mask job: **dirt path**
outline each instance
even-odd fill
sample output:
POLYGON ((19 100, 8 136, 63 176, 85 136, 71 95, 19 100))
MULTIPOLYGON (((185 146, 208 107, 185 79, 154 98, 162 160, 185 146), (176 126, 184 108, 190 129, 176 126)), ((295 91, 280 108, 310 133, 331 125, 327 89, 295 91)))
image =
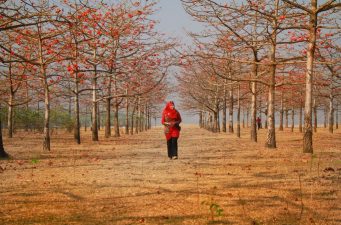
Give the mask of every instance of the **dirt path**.
POLYGON ((249 139, 248 130, 243 130, 241 140, 230 134, 214 134, 193 126, 184 126, 179 143, 179 160, 168 160, 165 148, 165 141, 160 127, 137 135, 112 138, 93 144, 90 140, 89 132, 83 134, 84 142, 78 146, 72 142, 72 135, 61 132, 53 135, 52 153, 42 153, 40 148, 41 140, 39 135, 30 135, 19 133, 11 140, 5 139, 6 148, 12 155, 14 160, 0 161, 0 224, 164 224, 341 224, 340 186, 341 154, 341 129, 332 135, 321 129, 315 136, 315 153, 312 157, 301 153, 301 133, 285 131, 278 134, 278 150, 268 150, 264 148, 265 130, 260 131, 259 143, 252 143, 249 139), (219 217, 220 209, 224 210, 219 217))

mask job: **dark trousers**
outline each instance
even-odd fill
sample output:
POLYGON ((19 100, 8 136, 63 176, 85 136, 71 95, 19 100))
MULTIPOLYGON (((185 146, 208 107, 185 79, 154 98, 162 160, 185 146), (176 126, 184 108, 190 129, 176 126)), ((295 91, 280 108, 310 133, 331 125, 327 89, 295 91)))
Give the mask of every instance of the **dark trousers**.
POLYGON ((178 146, 177 142, 178 138, 172 138, 168 140, 167 141, 167 147, 168 153, 168 157, 171 158, 174 156, 178 156, 178 146))

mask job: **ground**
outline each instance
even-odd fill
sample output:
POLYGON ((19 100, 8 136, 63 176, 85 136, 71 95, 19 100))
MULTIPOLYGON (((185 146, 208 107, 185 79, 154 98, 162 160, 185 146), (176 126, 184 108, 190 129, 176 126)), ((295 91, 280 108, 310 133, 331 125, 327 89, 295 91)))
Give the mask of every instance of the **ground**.
POLYGON ((179 160, 168 160, 166 150, 166 145, 161 126, 136 135, 105 139, 102 130, 99 143, 93 143, 89 132, 82 131, 82 145, 77 145, 72 138, 72 134, 62 131, 54 131, 52 138, 52 152, 42 152, 42 134, 18 131, 12 139, 5 138, 5 147, 13 159, 0 161, 0 224, 126 224, 279 224, 283 225, 308 224, 341 224, 340 186, 341 160, 341 130, 336 130, 335 134, 329 134, 326 129, 321 128, 314 135, 314 155, 302 153, 302 134, 297 131, 277 131, 277 149, 265 149, 266 129, 260 129, 258 143, 251 142, 248 129, 242 129, 242 136, 239 140, 235 134, 219 133, 215 134, 193 125, 184 125, 179 142, 179 160))

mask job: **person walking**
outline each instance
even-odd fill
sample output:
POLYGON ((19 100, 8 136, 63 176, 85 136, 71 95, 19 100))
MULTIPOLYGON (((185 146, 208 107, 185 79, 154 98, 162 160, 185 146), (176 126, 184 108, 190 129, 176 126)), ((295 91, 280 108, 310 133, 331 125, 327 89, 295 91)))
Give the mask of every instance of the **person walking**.
POLYGON ((257 124, 258 130, 262 127, 261 118, 259 117, 258 116, 256 120, 257 124))
POLYGON ((162 117, 161 122, 163 126, 164 124, 164 131, 167 142, 167 147, 168 155, 169 159, 178 159, 178 143, 177 143, 180 133, 181 128, 179 125, 182 121, 180 113, 175 109, 175 106, 173 101, 169 101, 166 105, 162 113, 162 117))

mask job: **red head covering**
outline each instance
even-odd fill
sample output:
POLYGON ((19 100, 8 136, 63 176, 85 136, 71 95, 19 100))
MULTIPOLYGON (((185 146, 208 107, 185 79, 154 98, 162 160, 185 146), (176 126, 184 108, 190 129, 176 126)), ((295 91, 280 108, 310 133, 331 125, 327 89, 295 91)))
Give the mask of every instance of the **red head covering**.
POLYGON ((163 111, 164 114, 168 114, 166 115, 171 118, 176 118, 177 116, 177 110, 176 112, 175 108, 171 109, 170 106, 172 105, 174 106, 174 102, 172 101, 168 101, 170 102, 167 102, 166 106, 163 111))

